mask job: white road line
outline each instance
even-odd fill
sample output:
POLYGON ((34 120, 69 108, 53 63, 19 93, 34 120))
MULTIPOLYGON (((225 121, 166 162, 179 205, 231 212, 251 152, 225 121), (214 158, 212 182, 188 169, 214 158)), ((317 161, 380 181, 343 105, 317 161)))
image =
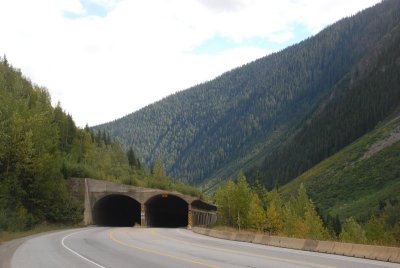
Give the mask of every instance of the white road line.
POLYGON ((103 266, 83 256, 77 252, 65 245, 64 241, 69 237, 75 234, 83 232, 88 230, 82 230, 84 231, 80 231, 72 233, 62 238, 61 243, 64 248, 68 250, 72 253, 83 259, 92 264, 98 267, 103 268, 107 268, 103 266))
MULTIPOLYGON (((306 251, 299 250, 272 246, 268 245, 258 244, 254 243, 240 242, 247 246, 247 247, 261 249, 267 249, 276 252, 290 252, 291 254, 295 254, 299 256, 307 256, 323 258, 334 260, 351 262, 363 264, 377 265, 380 267, 396 268, 400 268, 399 264, 395 263, 376 260, 370 259, 359 258, 355 257, 331 254, 327 253, 306 251)), ((183 236, 190 238, 197 238, 197 236, 204 236, 203 240, 212 240, 214 239, 221 240, 220 238, 199 234, 192 231, 188 232, 181 229, 176 229, 176 232, 183 236)), ((223 239, 227 243, 232 243, 234 246, 237 241, 224 239, 223 239)))

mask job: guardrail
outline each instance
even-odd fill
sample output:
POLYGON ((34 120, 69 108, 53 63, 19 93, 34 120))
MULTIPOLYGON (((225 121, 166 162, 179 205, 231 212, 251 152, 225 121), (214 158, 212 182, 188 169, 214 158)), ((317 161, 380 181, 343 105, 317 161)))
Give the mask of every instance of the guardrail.
POLYGON ((197 233, 217 238, 236 241, 247 242, 266 245, 300 250, 317 252, 355 257, 389 262, 400 263, 400 248, 392 247, 369 245, 346 243, 330 241, 321 241, 313 240, 282 237, 248 233, 238 233, 226 231, 221 231, 210 229, 197 227, 193 227, 193 231, 197 233))

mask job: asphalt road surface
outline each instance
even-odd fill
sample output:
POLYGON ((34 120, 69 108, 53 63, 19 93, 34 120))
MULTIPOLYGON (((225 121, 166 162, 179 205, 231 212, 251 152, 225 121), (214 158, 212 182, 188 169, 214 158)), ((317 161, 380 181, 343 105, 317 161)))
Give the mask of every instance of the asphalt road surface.
POLYGON ((63 268, 82 267, 136 267, 140 268, 167 267, 175 268, 184 267, 268 267, 274 268, 287 267, 313 267, 317 268, 346 267, 356 268, 389 267, 400 267, 399 264, 388 263, 347 257, 278 248, 248 243, 229 241, 203 236, 184 229, 127 228, 92 227, 88 228, 69 230, 37 236, 27 240, 17 248, 10 261, 11 268, 52 268, 59 267, 63 268))

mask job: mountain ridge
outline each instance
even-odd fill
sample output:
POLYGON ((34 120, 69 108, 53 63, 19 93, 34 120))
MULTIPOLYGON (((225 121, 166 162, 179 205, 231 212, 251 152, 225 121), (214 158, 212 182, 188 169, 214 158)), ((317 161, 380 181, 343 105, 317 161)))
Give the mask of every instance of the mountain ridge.
MULTIPOLYGON (((286 141, 290 137, 314 114, 319 104, 329 96, 334 88, 373 47, 386 34, 400 23, 400 5, 398 1, 386 0, 351 17, 343 19, 325 29, 316 35, 288 48, 230 71, 213 80, 174 94, 139 111, 112 122, 94 127, 108 132, 127 146, 132 146, 140 155, 144 156, 143 162, 151 165, 157 158, 162 161, 169 175, 194 184, 204 184, 234 176, 240 171, 254 171, 254 167, 266 162, 264 158, 279 150, 286 141)), ((271 188, 277 178, 268 178, 263 182, 271 188)), ((334 150, 327 155, 316 157, 317 162, 333 154, 334 150)), ((256 177, 255 172, 250 172, 252 178, 256 177)), ((283 173, 278 176, 290 178, 283 173)), ((282 178, 276 182, 282 185, 282 178)))

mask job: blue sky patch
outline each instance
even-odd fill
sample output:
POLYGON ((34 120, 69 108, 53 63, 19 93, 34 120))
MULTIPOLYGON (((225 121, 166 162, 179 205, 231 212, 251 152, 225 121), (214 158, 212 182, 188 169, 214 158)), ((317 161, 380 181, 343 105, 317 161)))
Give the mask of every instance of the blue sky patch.
POLYGON ((83 17, 91 16, 104 17, 108 14, 109 10, 108 8, 102 5, 96 3, 90 0, 80 0, 80 2, 84 10, 84 14, 65 11, 64 13, 64 17, 71 19, 75 19, 83 17))
POLYGON ((276 42, 270 39, 263 37, 256 37, 245 39, 239 42, 237 42, 232 39, 228 37, 217 35, 207 40, 195 48, 192 52, 196 54, 204 54, 215 55, 231 49, 249 47, 273 50, 277 51, 285 48, 289 46, 297 43, 311 36, 311 32, 304 26, 300 24, 292 24, 290 27, 294 35, 291 39, 285 42, 276 42))

